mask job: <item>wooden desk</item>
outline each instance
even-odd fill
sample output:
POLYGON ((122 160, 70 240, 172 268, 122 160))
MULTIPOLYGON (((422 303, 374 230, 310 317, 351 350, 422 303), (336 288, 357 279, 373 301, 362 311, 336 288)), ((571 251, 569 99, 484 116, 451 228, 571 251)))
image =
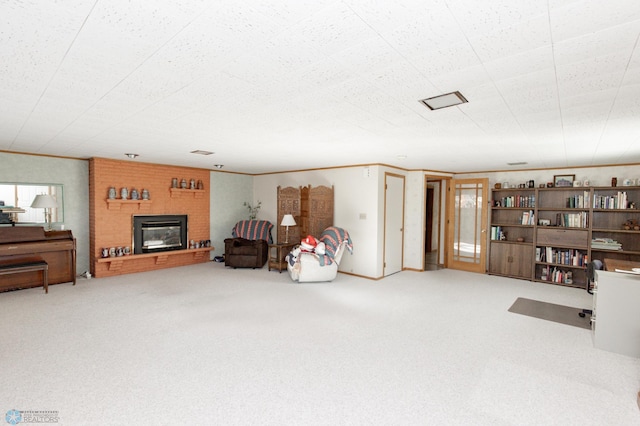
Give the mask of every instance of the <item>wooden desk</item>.
POLYGON ((640 268, 640 262, 608 258, 604 258, 604 264, 605 270, 608 271, 615 272, 616 269, 627 270, 625 271, 630 271, 634 268, 640 268))
POLYGON ((269 244, 269 253, 268 270, 276 269, 282 272, 282 270, 287 268, 286 263, 285 256, 295 247, 297 243, 281 243, 277 244, 269 244), (275 249, 275 255, 274 257, 272 250, 275 249))

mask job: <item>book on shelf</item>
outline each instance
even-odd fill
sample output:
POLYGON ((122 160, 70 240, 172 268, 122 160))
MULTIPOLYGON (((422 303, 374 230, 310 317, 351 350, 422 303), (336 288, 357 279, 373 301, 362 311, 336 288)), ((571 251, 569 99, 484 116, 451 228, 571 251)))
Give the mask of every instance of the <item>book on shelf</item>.
POLYGON ((523 212, 521 222, 522 225, 532 225, 535 223, 535 219, 533 210, 531 210, 523 212))
POLYGON ((591 242, 591 249, 612 250, 622 250, 622 244, 610 238, 593 238, 591 242))
POLYGON ((562 265, 568 265, 572 266, 585 267, 588 262, 588 256, 586 252, 576 249, 560 249, 548 246, 546 247, 536 247, 536 261, 541 262, 562 265))
POLYGON ((626 191, 618 191, 616 195, 597 195, 594 197, 593 208, 600 209, 627 209, 628 205, 628 197, 626 191))
POLYGON ((590 203, 590 191, 585 191, 581 194, 577 194, 567 198, 566 203, 566 208, 588 208, 590 203))
POLYGON ((556 283, 573 284, 573 273, 570 271, 565 271, 554 267, 548 266, 543 267, 541 271, 541 275, 540 279, 543 281, 550 281, 556 283))
POLYGON ((527 208, 531 208, 535 207, 535 195, 515 195, 511 196, 502 197, 499 201, 499 206, 513 208, 511 207, 527 208))
POLYGON ((556 213, 556 226, 560 227, 579 228, 587 228, 589 224, 588 221, 588 212, 581 212, 577 213, 556 213))

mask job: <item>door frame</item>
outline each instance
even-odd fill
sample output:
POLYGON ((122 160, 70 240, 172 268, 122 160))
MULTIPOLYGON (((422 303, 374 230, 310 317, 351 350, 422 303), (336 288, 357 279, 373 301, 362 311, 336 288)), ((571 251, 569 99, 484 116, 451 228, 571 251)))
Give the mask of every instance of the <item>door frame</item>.
POLYGON ((452 179, 447 182, 447 220, 446 233, 447 261, 446 263, 449 268, 479 273, 487 273, 487 255, 488 247, 486 230, 488 225, 489 195, 489 178, 468 178, 466 179, 452 179), (478 224, 480 231, 479 241, 480 245, 480 263, 454 262, 452 258, 453 254, 452 250, 454 233, 452 228, 455 226, 454 220, 455 216, 455 198, 452 190, 457 183, 468 184, 482 184, 482 201, 480 205, 481 211, 481 217, 478 224))
MULTIPOLYGON (((442 226, 448 224, 449 210, 448 204, 449 190, 449 184, 451 177, 436 175, 424 175, 424 193, 425 215, 423 222, 423 234, 426 239, 426 224, 428 212, 426 211, 427 187, 428 183, 435 182, 439 182, 439 201, 438 206, 433 206, 439 210, 438 221, 438 239, 437 243, 438 247, 438 258, 442 257, 443 261, 442 266, 447 269, 448 261, 448 247, 446 243, 448 240, 448 226, 442 226), (444 211, 442 209, 444 202, 444 211)), ((422 271, 426 270, 425 258, 426 254, 426 244, 423 244, 422 253, 422 271)))

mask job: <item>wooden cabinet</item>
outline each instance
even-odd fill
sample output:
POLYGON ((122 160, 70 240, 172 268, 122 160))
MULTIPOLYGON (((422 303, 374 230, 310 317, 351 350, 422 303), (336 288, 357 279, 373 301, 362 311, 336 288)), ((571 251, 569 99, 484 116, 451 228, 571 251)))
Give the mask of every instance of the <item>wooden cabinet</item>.
POLYGON ((499 275, 525 279, 531 279, 532 275, 532 267, 530 259, 532 258, 533 247, 531 243, 525 244, 501 241, 491 241, 489 273, 499 275))
POLYGON ((595 259, 609 258, 640 261, 640 187, 570 187, 566 188, 541 188, 497 189, 492 192, 491 225, 489 265, 489 273, 575 287, 586 287, 586 264, 595 259))
POLYGON ((278 243, 283 243, 285 238, 286 227, 280 226, 282 219, 285 214, 291 214, 293 215, 297 225, 289 228, 289 241, 298 242, 305 236, 310 235, 317 237, 328 227, 333 226, 334 198, 333 194, 334 192, 333 187, 321 186, 314 187, 310 186, 296 188, 292 187, 287 187, 283 188, 278 185, 278 210, 277 214, 278 238, 278 243))

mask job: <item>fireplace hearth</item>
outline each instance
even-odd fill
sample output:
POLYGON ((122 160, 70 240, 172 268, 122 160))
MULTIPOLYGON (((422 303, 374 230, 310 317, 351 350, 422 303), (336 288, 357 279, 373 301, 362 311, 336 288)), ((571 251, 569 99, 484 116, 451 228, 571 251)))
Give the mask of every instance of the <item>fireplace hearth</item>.
POLYGON ((166 251, 188 249, 188 228, 187 215, 133 215, 133 238, 132 245, 134 254, 152 253, 166 251))

